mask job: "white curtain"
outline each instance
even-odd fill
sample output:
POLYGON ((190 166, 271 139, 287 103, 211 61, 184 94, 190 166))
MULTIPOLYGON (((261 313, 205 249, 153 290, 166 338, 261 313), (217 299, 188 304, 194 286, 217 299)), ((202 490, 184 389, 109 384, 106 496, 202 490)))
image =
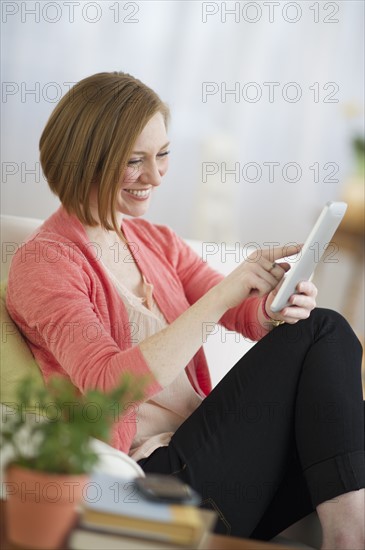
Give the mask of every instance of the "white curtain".
POLYGON ((350 0, 331 2, 201 2, 197 1, 93 2, 79 0, 50 2, 2 1, 2 213, 39 217, 49 216, 59 203, 51 194, 37 164, 39 136, 58 98, 69 89, 69 84, 96 72, 118 70, 129 72, 153 87, 172 108, 170 171, 155 196, 148 218, 155 222, 168 224, 185 237, 246 243, 302 241, 323 203, 340 197, 343 186, 354 168, 351 139, 363 133, 364 63, 364 2, 350 0), (253 103, 254 95, 260 93, 262 98, 253 103), (227 171, 237 167, 239 176, 227 171), (238 96, 223 91, 238 90, 238 96), (293 100, 300 90, 301 99, 293 100), (224 182, 222 168, 227 170, 224 182))

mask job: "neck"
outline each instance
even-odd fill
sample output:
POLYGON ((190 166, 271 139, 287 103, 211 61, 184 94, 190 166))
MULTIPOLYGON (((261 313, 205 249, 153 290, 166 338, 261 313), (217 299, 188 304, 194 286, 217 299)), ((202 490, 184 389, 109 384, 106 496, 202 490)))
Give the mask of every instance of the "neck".
MULTIPOLYGON (((94 219, 100 224, 100 221, 98 211, 97 202, 95 198, 94 197, 90 197, 90 201, 89 205, 90 211, 94 219)), ((123 222, 124 215, 122 213, 118 212, 117 211, 116 216, 115 215, 118 227, 121 227, 122 222, 123 222)), ((109 216, 108 221, 111 225, 111 220, 109 216)))
MULTIPOLYGON (((97 205, 90 203, 90 211, 93 217, 99 225, 95 226, 87 226, 89 236, 92 232, 95 236, 97 234, 103 238, 103 240, 110 241, 114 241, 121 238, 114 229, 109 230, 102 227, 100 223, 100 219, 99 217, 97 205)), ((118 212, 116 215, 116 219, 118 227, 121 228, 124 216, 123 214, 118 212)), ((111 225, 111 219, 108 219, 108 221, 111 225)))

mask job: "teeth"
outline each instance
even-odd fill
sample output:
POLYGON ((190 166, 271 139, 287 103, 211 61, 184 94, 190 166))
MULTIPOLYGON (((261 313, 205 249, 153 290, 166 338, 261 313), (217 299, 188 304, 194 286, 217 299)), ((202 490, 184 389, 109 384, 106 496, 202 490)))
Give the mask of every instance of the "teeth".
POLYGON ((131 194, 141 198, 145 198, 149 196, 150 192, 150 189, 144 190, 134 190, 126 189, 124 190, 131 194))

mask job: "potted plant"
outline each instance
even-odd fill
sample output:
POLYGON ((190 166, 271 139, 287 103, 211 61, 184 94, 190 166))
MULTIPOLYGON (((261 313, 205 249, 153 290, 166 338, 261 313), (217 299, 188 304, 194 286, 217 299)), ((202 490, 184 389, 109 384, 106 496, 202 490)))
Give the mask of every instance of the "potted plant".
POLYGON ((98 461, 98 456, 92 448, 91 438, 109 441, 112 426, 135 400, 141 398, 144 380, 138 379, 138 383, 130 376, 124 376, 119 386, 107 393, 92 389, 81 395, 69 380, 59 377, 53 377, 45 387, 31 377, 23 378, 17 389, 17 404, 3 419, 1 447, 11 451, 12 458, 6 468, 5 479, 7 498, 6 510, 8 537, 14 543, 22 547, 44 549, 59 548, 76 518, 77 506, 86 488, 89 474, 98 461))

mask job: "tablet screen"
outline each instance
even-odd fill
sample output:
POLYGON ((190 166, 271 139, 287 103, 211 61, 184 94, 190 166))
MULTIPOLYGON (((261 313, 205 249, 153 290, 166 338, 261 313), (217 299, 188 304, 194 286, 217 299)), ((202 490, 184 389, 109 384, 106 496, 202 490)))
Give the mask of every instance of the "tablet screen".
POLYGON ((309 280, 329 244, 345 213, 347 208, 347 204, 343 202, 328 202, 323 209, 298 256, 297 260, 286 275, 283 283, 270 307, 273 312, 281 311, 285 306, 289 305, 288 301, 291 295, 296 292, 296 288, 299 282, 309 280))

